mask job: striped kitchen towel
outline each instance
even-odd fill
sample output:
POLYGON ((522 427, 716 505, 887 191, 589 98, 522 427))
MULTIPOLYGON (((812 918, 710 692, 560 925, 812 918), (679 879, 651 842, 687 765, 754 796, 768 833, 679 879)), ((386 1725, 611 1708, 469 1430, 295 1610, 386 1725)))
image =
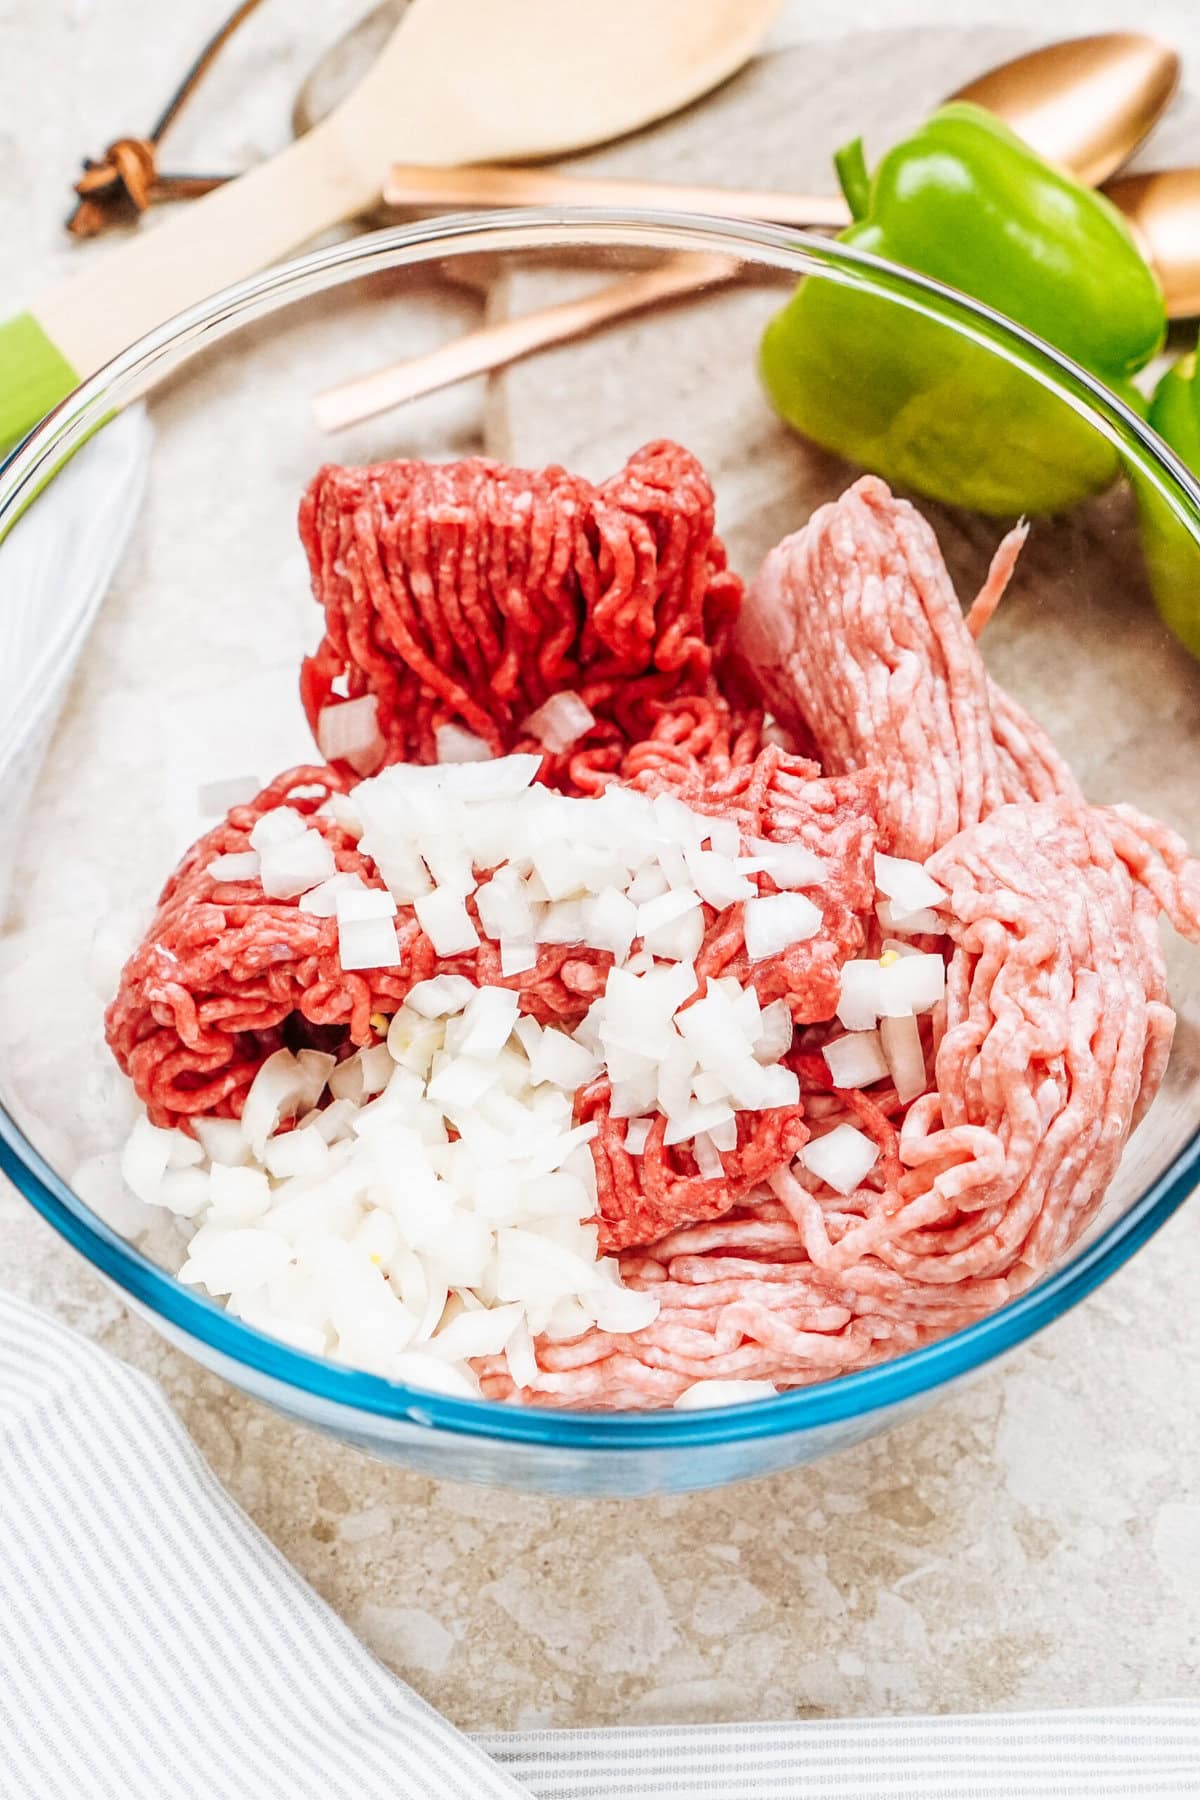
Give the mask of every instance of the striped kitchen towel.
POLYGON ((378 1664, 224 1493, 153 1382, 24 1303, 0 1294, 0 1800, 513 1800, 972 1800, 1200 1797, 1200 1704, 1008 1716, 541 1732, 466 1737, 378 1664))

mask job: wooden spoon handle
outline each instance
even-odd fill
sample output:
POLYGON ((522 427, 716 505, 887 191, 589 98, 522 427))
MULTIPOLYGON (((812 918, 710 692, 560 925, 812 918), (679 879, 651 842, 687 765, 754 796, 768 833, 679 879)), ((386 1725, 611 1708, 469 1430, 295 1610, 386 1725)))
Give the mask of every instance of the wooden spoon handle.
POLYGON ((314 416, 321 429, 333 432, 357 423, 414 398, 516 361, 550 344, 585 335, 608 322, 657 303, 734 279, 742 266, 735 258, 687 253, 667 260, 654 269, 621 279, 579 299, 552 306, 467 333, 426 354, 406 360, 318 394, 313 401, 314 416))
POLYGON ((396 164, 391 167, 383 189, 386 203, 398 207, 504 207, 534 205, 585 205, 657 208, 825 228, 842 228, 850 223, 850 212, 841 196, 795 194, 571 175, 548 169, 474 165, 449 168, 415 164, 396 164))

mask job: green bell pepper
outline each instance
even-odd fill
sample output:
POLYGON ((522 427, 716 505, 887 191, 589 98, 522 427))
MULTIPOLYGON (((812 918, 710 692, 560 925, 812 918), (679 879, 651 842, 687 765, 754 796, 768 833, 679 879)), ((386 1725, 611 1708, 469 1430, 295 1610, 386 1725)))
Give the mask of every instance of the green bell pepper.
MULTIPOLYGON (((1137 501, 1144 559, 1156 606, 1165 623, 1194 656, 1200 657, 1200 547, 1158 492, 1131 470, 1137 501)), ((1179 359, 1161 378, 1150 405, 1149 422, 1193 473, 1200 473, 1200 388, 1196 351, 1179 359)))
MULTIPOLYGON (((1095 430, 1025 373, 941 323, 879 296, 810 275, 765 329, 759 367, 769 398, 782 417, 815 442, 928 497, 998 515, 1054 512, 1108 486, 1119 471, 1116 453, 1095 430)), ((931 276, 992 306, 1050 341, 1133 402, 1137 397, 1128 379, 1154 355, 1165 333, 1162 291, 1118 212, 1105 199, 1048 164, 987 111, 959 101, 943 107, 868 174, 859 142, 840 154, 836 165, 855 220, 841 241, 931 276)))

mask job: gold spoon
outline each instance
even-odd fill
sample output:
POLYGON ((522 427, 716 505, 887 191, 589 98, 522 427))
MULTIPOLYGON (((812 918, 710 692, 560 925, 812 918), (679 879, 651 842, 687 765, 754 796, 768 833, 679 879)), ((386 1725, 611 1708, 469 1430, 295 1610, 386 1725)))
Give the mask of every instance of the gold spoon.
POLYGON ((1200 314, 1200 168, 1190 168, 1126 175, 1106 185, 1105 192, 1127 219, 1148 262, 1160 278, 1169 318, 1189 318, 1200 314))
MULTIPOLYGON (((1116 33, 1058 43, 1011 60, 951 95, 986 104, 1043 154, 1050 154, 1088 180, 1102 179, 1131 155, 1170 103, 1179 81, 1179 56, 1167 46, 1138 34, 1116 33)), ((581 299, 480 328, 425 354, 367 374, 318 394, 312 403, 317 423, 328 432, 346 428, 407 400, 523 358, 552 343, 580 336, 620 317, 733 278, 740 271, 736 261, 684 256, 670 258, 656 269, 609 284, 581 299)), ((383 193, 395 205, 476 206, 480 205, 591 204, 654 206, 837 229, 850 221, 844 203, 836 197, 761 193, 565 175, 557 171, 486 166, 440 169, 410 165, 393 167, 383 193)))

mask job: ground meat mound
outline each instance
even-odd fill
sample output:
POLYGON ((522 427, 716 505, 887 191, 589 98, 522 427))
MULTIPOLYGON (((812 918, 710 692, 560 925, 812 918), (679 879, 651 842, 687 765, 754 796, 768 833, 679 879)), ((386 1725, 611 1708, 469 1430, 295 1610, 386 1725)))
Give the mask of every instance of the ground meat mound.
MULTIPOLYGON (((523 721, 554 692, 579 692, 597 722, 570 751, 545 759, 541 778, 571 794, 591 794, 613 780, 737 822, 743 838, 805 844, 825 864, 819 931, 768 960, 750 963, 741 905, 705 910, 696 986, 727 973, 791 1009, 801 1104, 738 1116, 738 1144, 722 1156, 724 1179, 704 1180, 687 1144, 666 1147, 659 1117, 641 1155, 631 1157, 604 1078, 577 1094, 576 1117, 592 1122, 601 1248, 618 1252, 624 1281, 658 1295, 659 1316, 641 1332, 538 1341, 533 1401, 591 1407, 668 1405, 697 1380, 747 1378, 791 1386, 866 1367, 964 1326, 1024 1290, 1064 1256, 1096 1214, 1128 1137, 1159 1088, 1174 1031, 1159 937, 1160 915, 1200 941, 1200 867, 1176 835, 1128 806, 1090 807, 1045 732, 990 680, 975 640, 1003 593, 1025 532, 1009 533, 965 618, 928 523, 868 476, 772 552, 750 591, 738 631, 737 688, 726 652, 742 590, 714 533, 712 492, 697 462, 675 444, 655 443, 599 487, 556 467, 533 474, 484 461, 321 470, 303 500, 300 525, 326 630, 301 680, 309 721, 344 698, 375 695, 387 761, 434 761, 437 726, 456 720, 500 752, 534 747, 523 721), (906 1105, 886 1080, 864 1092, 834 1089, 822 1048, 836 1034, 842 963, 881 951, 872 862, 877 848, 924 862, 949 895, 942 933, 920 941, 947 959, 945 1000, 920 1022, 930 1088, 906 1105), (807 1141, 844 1122, 874 1138, 880 1156, 857 1190, 839 1195, 793 1158, 807 1141), (815 760, 780 749, 780 729, 815 760), (757 700, 776 716, 767 733, 757 700)), ((264 895, 258 882, 216 883, 212 858, 245 849, 258 818, 287 803, 325 837, 339 867, 378 887, 382 877, 327 805, 357 779, 346 766, 293 769, 199 841, 173 875, 107 1014, 108 1040, 156 1125, 184 1125, 197 1113, 239 1115, 257 1068, 281 1043, 346 1053, 374 1038, 414 984, 442 970, 517 989, 525 1013, 574 1028, 603 988, 611 958, 584 945, 541 947, 535 969, 503 979, 497 945, 439 960, 408 906, 397 915, 400 962, 384 970, 342 971, 335 923, 264 895)), ((485 1394, 512 1397, 509 1367, 502 1357, 477 1363, 485 1394)))
POLYGON ((533 473, 480 458, 445 464, 400 461, 358 469, 325 467, 315 476, 300 505, 300 531, 326 627, 322 643, 302 668, 302 698, 314 732, 322 709, 342 698, 374 694, 388 760, 433 761, 437 725, 454 720, 481 737, 498 753, 540 746, 522 729, 524 720, 556 691, 578 691, 598 722, 569 752, 548 760, 543 778, 569 791, 590 791, 630 745, 648 736, 665 708, 689 696, 713 696, 711 674, 741 600, 742 584, 727 568, 725 550, 715 533, 713 492, 698 461, 680 446, 662 440, 637 451, 618 474, 597 486, 556 466, 533 473))

